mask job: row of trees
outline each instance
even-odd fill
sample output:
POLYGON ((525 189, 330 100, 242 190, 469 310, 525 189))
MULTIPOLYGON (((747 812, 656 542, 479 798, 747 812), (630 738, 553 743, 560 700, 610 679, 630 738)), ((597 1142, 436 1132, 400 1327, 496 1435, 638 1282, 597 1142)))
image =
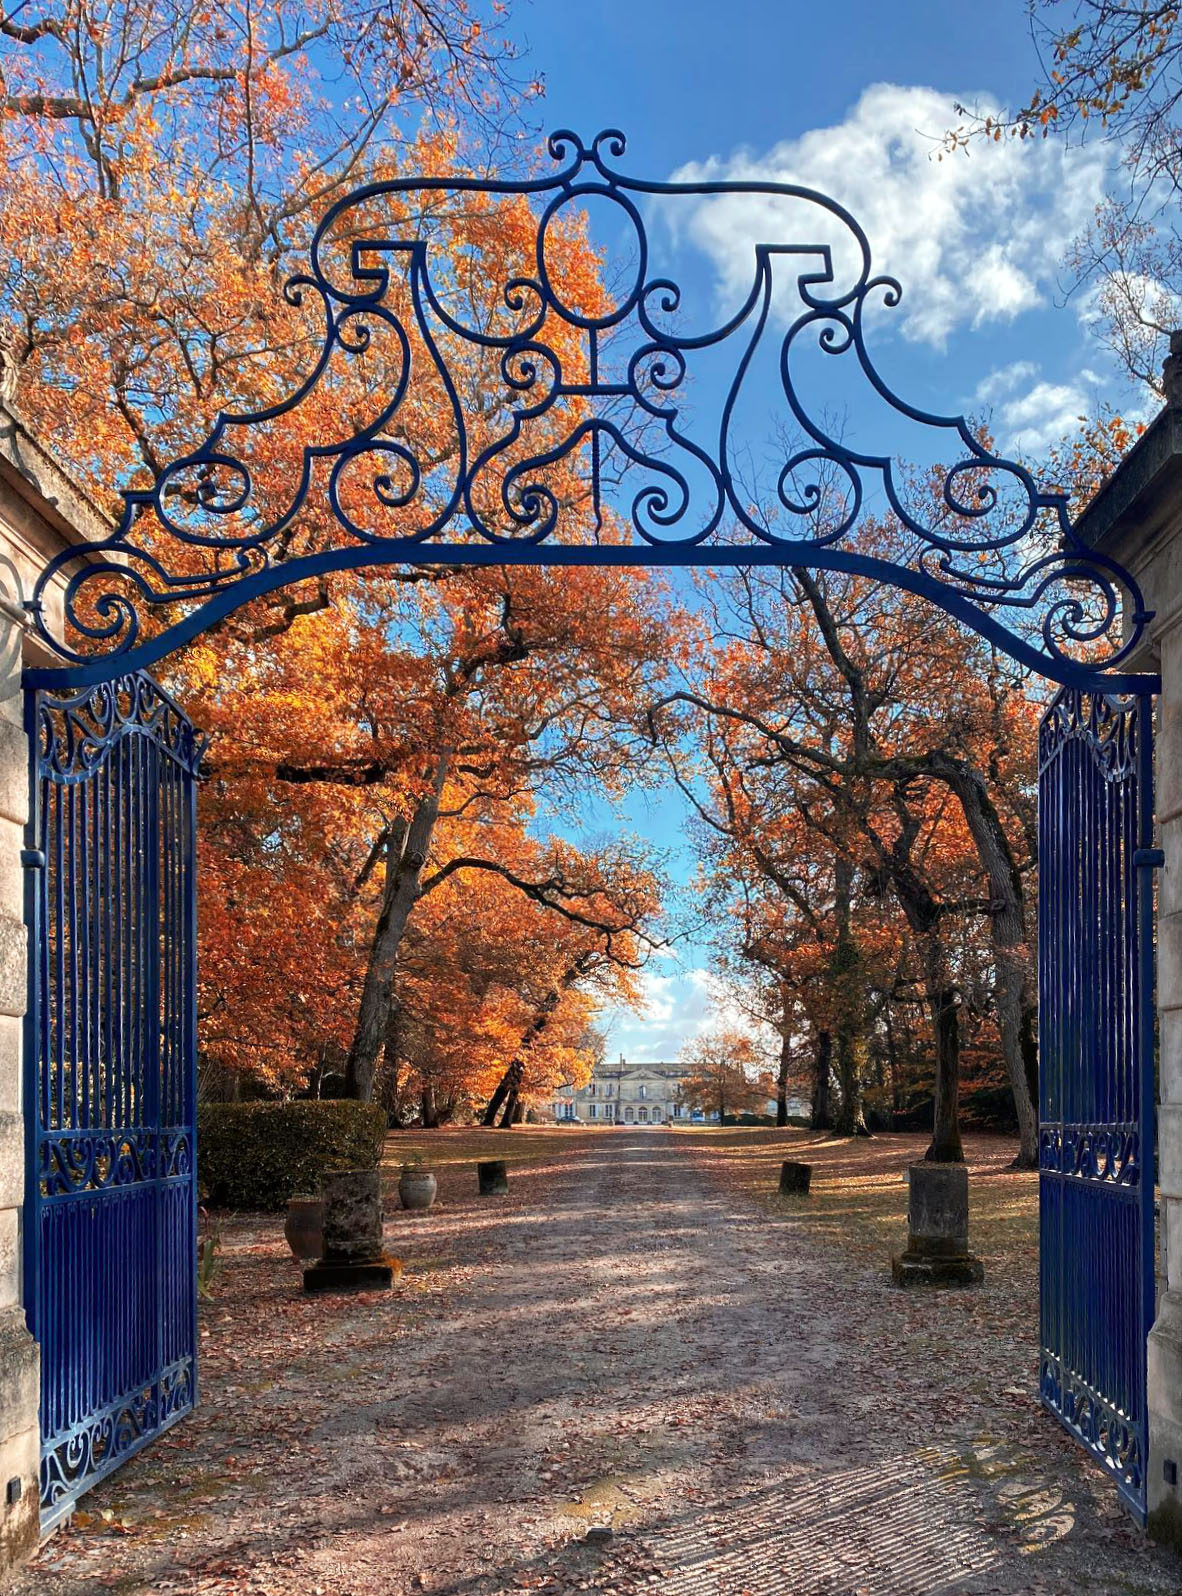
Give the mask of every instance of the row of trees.
MULTIPOLYGON (((651 728, 695 814, 704 894, 722 968, 737 999, 779 1038, 778 1092, 782 1119, 790 1087, 808 1090, 814 1125, 855 1134, 865 1130, 868 1091, 886 1113, 934 1098, 933 1158, 961 1157, 958 1104, 962 1058, 978 1084, 1009 1083, 1026 1162, 1036 1158, 1037 1009, 1032 955, 1036 845, 1034 748, 1039 707, 1010 663, 947 619, 861 578, 755 569, 711 578, 701 586, 706 646, 688 680, 652 711, 651 728)), ((869 531, 883 545, 897 534, 885 525, 869 531)))
MULTIPOLYGON (((806 1082, 816 1124, 857 1132, 876 1097, 895 1109, 929 1086, 935 1097, 934 1155, 957 1156, 959 1076, 1008 1083, 1028 1162, 1034 1149, 1035 999, 1032 980, 1035 698, 1011 666, 947 619, 862 580, 796 571, 711 573, 680 599, 645 573, 418 568, 306 583, 230 617, 176 663, 172 684, 215 740, 202 806, 201 1057, 210 1091, 247 1077, 269 1090, 344 1089, 430 1123, 472 1107, 510 1124, 527 1097, 590 1068, 598 1006, 636 1001, 644 961, 666 935, 660 861, 634 839, 574 846, 577 794, 593 790, 613 831, 613 802, 631 783, 672 777, 686 794, 701 847, 700 896, 734 992, 779 1037, 779 1093, 806 1082)), ((197 7, 147 0, 47 0, 0 17, 0 343, 27 417, 106 496, 114 483, 146 483, 194 440, 217 409, 262 407, 289 393, 319 348, 316 306, 299 313, 279 292, 325 208, 347 185, 417 169, 472 171, 495 161, 528 87, 518 80, 502 5, 490 30, 459 0, 345 0, 197 7)), ((1084 26, 1053 29, 1053 77, 1012 126, 1077 130, 1089 116, 1132 139, 1133 210, 1101 216, 1091 248, 1111 341, 1142 377, 1171 315, 1178 253, 1173 222, 1175 9, 1079 0, 1084 26)), ((534 222, 523 206, 491 199, 430 221, 438 291, 476 327, 507 314, 496 287, 529 268, 534 222)), ((261 513, 315 444, 396 384, 403 354, 375 337, 362 356, 332 368, 313 402, 251 438, 261 513)), ((466 362, 462 400, 475 446, 503 425, 513 394, 491 356, 466 362)), ((427 381, 406 407, 418 453, 445 473, 457 443, 446 397, 427 381)), ((603 293, 599 262, 575 223, 547 238, 571 301, 593 311, 603 293)), ((576 534, 617 537, 609 512, 590 505, 574 456, 546 477, 576 534)), ((1087 487, 1128 437, 1114 421, 1088 435, 1058 463, 1067 486, 1087 487)), ((867 546, 889 556, 903 533, 889 521, 859 533, 867 546)), ((291 550, 316 548, 326 532, 313 513, 292 531, 291 550)), ((549 412, 557 436, 578 420, 578 397, 549 412)), ((345 482, 341 493, 358 517, 373 498, 345 482)), ((554 333, 572 380, 583 356, 554 333)))

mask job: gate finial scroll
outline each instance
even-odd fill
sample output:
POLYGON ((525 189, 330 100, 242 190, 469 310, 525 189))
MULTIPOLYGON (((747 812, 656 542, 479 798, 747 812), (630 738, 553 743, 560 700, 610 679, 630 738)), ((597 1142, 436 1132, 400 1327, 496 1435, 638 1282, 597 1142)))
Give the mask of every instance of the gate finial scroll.
MULTIPOLYGON (((870 245, 858 222, 832 198, 791 184, 735 181, 647 181, 620 172, 624 136, 611 129, 588 143, 564 130, 548 140, 555 171, 534 178, 413 177, 368 184, 335 203, 314 234, 309 267, 284 289, 294 317, 315 316, 319 329, 311 368, 289 397, 258 413, 222 413, 201 447, 168 465, 151 490, 127 492, 120 526, 108 540, 59 555, 40 580, 34 603, 36 624, 49 639, 46 596, 64 583, 67 675, 91 681, 155 661, 239 605, 283 585, 360 565, 478 563, 720 565, 779 563, 857 572, 928 597, 1038 672, 1064 683, 1146 684, 1121 672, 1149 620, 1134 579, 1075 535, 1063 494, 1041 489, 1023 463, 998 456, 963 419, 924 412, 895 395, 878 371, 867 345, 866 311, 893 310, 903 293, 895 278, 872 274, 870 245), (802 238, 752 244, 750 281, 714 326, 686 328, 681 286, 652 270, 652 223, 736 196, 757 197, 771 220, 804 212, 812 230, 802 238), (803 381, 807 359, 842 362, 893 415, 945 439, 953 456, 934 495, 916 495, 887 453, 858 450, 842 440, 803 381), (463 293, 443 236, 501 208, 524 239, 519 260, 479 303, 463 293), (774 489, 754 500, 741 466, 751 447, 740 422, 764 363, 774 371, 780 418, 774 489), (579 244, 588 208, 607 212, 624 242, 595 283, 563 271, 579 244), (731 351, 713 423, 703 432, 687 402, 696 375, 731 351), (892 528, 889 545, 862 546, 856 533, 872 510, 892 528), (313 417, 297 460, 283 453, 301 406, 313 417)), ((467 243, 473 278, 485 259, 467 243)))

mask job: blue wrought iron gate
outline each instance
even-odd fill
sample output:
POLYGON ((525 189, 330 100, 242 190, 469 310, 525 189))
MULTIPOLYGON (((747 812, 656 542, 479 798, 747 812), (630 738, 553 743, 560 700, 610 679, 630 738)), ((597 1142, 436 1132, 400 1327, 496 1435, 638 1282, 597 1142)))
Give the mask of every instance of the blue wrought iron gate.
POLYGON ((41 1521, 48 1528, 94 1483, 191 1408, 195 1399, 195 792, 202 742, 180 710, 149 677, 139 673, 66 695, 31 690, 25 700, 32 761, 32 798, 26 866, 31 996, 26 1024, 26 1091, 29 1171, 25 1245, 28 1312, 41 1349, 41 1521))
POLYGON ((1041 723, 1039 750, 1040 1219, 1041 1257, 1040 1385, 1042 1401, 1112 1474, 1132 1511, 1144 1524, 1147 1456, 1146 1347, 1154 1312, 1154 1050, 1152 700, 1063 689, 1041 723))

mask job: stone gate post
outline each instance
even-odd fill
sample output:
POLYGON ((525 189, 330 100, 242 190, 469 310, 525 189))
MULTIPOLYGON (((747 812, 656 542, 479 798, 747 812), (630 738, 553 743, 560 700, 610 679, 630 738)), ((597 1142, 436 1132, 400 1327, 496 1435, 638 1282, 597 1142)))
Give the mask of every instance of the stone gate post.
POLYGON ((1147 1484, 1150 1531, 1182 1550, 1182 386, 1175 379, 1182 338, 1174 334, 1177 349, 1166 370, 1169 402, 1079 520, 1079 532, 1091 546, 1114 557, 1139 581, 1148 608, 1155 612, 1146 654, 1125 668, 1159 671, 1163 682, 1156 733, 1156 801, 1160 843, 1166 860, 1158 880, 1159 1172, 1163 1244, 1168 1269, 1160 1284, 1158 1312, 1148 1348, 1148 1390, 1150 1441, 1147 1484))
POLYGON ((0 1572, 31 1553, 39 1539, 39 1358, 25 1318, 21 1219, 26 1177, 25 1127, 22 1112, 22 1019, 26 1006, 26 946, 22 853, 29 795, 29 754, 24 726, 21 674, 23 663, 49 663, 43 649, 26 634, 20 607, 47 561, 66 545, 85 544, 109 533, 109 523, 6 404, 0 401, 0 1572))

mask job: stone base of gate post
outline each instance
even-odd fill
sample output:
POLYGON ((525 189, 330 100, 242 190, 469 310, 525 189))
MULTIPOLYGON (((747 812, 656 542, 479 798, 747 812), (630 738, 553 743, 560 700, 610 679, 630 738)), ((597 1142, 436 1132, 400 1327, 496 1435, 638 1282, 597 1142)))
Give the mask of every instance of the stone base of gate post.
POLYGON ((1161 1296, 1157 1317, 1148 1339, 1147 1386, 1149 1423, 1149 1452, 1147 1478, 1148 1529, 1155 1539, 1182 1550, 1182 1292, 1168 1291, 1161 1296))
POLYGON ((892 1277, 899 1286, 966 1286, 980 1283, 984 1278, 983 1264, 968 1249, 968 1174, 964 1164, 919 1163, 909 1168, 909 1234, 907 1251, 892 1260, 892 1277))
POLYGON ((0 1309, 0 1570, 8 1570, 32 1554, 40 1539, 39 1494, 40 1438, 38 1415, 40 1376, 38 1347, 27 1330, 23 1311, 15 1305, 0 1309))
POLYGON ((349 1170, 326 1173, 323 1182, 324 1212, 324 1257, 304 1270, 303 1281, 306 1292, 390 1289, 401 1270, 401 1261, 387 1257, 383 1252, 380 1174, 378 1170, 349 1170))

